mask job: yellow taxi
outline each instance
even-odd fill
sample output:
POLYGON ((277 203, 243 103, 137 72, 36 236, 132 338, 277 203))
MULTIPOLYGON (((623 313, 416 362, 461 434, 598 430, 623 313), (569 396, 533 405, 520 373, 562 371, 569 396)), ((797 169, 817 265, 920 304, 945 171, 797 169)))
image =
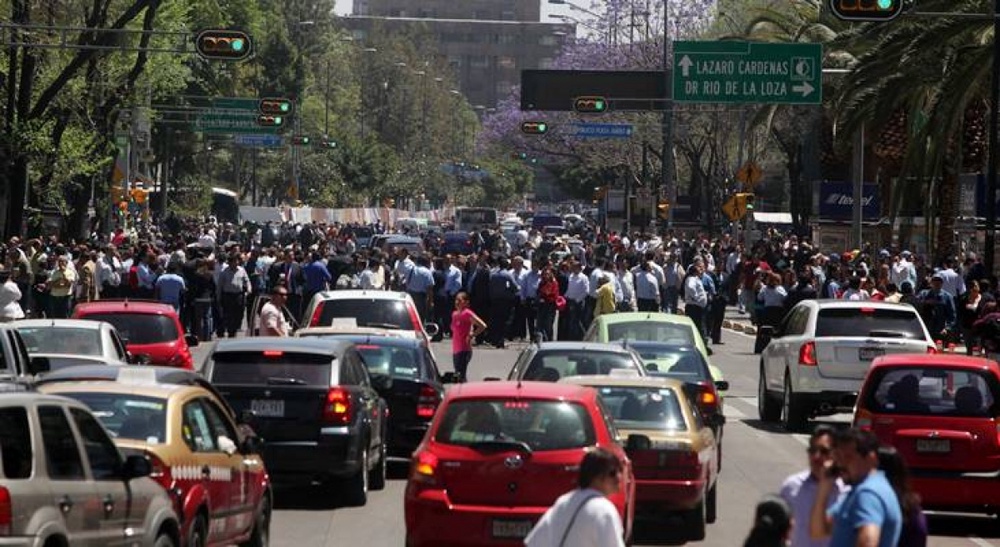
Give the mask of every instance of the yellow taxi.
POLYGON ((613 423, 620 441, 626 443, 626 451, 632 461, 636 485, 636 518, 651 517, 667 527, 666 517, 672 513, 681 514, 690 540, 704 540, 707 524, 716 521, 717 506, 718 446, 712 428, 705 421, 695 402, 686 395, 683 382, 662 377, 612 376, 572 376, 559 381, 595 388, 605 411, 613 423))
POLYGON ((184 545, 192 547, 239 544, 264 546, 268 544, 272 499, 270 480, 259 452, 258 441, 243 424, 237 424, 228 406, 209 390, 199 386, 158 383, 154 381, 132 382, 120 381, 62 381, 39 386, 39 391, 70 397, 87 405, 112 436, 116 444, 124 454, 146 454, 152 465, 152 477, 171 494, 181 521, 181 535, 184 545))

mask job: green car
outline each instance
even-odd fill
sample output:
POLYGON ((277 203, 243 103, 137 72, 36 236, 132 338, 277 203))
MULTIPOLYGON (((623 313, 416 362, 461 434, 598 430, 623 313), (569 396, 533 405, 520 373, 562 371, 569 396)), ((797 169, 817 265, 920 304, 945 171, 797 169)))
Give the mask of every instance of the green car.
MULTIPOLYGON (((629 342, 657 342, 665 345, 695 347, 700 351, 709 367, 714 381, 718 383, 724 381, 724 376, 719 368, 711 364, 710 356, 712 352, 707 346, 693 321, 687 316, 657 312, 625 312, 598 316, 584 335, 584 341, 605 343, 622 341, 629 342)), ((719 389, 720 395, 726 390, 719 389)))

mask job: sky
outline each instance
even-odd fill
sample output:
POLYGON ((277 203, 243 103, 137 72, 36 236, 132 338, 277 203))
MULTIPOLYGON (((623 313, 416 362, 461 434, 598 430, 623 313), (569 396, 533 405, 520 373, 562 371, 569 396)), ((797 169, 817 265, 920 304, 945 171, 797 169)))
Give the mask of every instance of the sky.
MULTIPOLYGON (((551 13, 566 14, 570 14, 571 12, 567 5, 554 5, 548 4, 547 0, 540 0, 541 6, 541 18, 543 22, 558 22, 558 20, 551 18, 547 15, 551 13)), ((335 13, 342 15, 346 15, 351 13, 353 0, 336 0, 336 4, 335 13)), ((579 2, 582 4, 589 5, 589 2, 579 2)))

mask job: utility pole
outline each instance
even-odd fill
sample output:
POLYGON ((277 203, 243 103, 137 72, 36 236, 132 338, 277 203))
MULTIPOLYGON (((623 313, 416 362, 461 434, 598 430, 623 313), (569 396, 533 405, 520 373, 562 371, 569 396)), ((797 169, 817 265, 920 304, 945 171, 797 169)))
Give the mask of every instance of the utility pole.
POLYGON ((851 239, 855 249, 863 249, 863 233, 862 226, 863 214, 864 158, 865 136, 863 124, 853 137, 852 166, 853 199, 851 239))
MULTIPOLYGON (((662 114, 662 134, 661 179, 669 204, 667 224, 668 228, 672 228, 677 195, 674 178, 673 145, 674 132, 673 115, 674 101, 670 99, 665 102, 665 108, 662 114)), ((670 0, 664 0, 663 33, 663 57, 662 61, 664 74, 666 78, 669 65, 669 12, 670 0)))

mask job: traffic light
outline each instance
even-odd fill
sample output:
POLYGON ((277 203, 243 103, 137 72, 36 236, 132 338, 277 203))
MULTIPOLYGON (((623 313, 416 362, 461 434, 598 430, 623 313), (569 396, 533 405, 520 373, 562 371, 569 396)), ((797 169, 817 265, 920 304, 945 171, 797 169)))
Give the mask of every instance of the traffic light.
POLYGON ((320 145, 325 148, 331 149, 335 149, 338 145, 337 141, 333 140, 326 139, 326 140, 321 141, 320 145))
POLYGON ((521 124, 521 131, 526 134, 541 135, 545 134, 548 130, 548 126, 545 122, 537 121, 526 121, 521 124))
POLYGON ((266 115, 280 115, 282 116, 291 114, 293 107, 293 103, 291 100, 282 98, 273 98, 269 99, 262 99, 259 104, 259 113, 266 115))
POLYGON ((608 109, 608 102, 604 97, 596 96, 585 96, 574 99, 574 111, 581 113, 605 113, 608 109))
POLYGON ((838 19, 849 21, 869 21, 882 22, 892 20, 902 13, 904 0, 830 0, 831 10, 838 19))
POLYGON ((670 203, 665 200, 660 200, 657 205, 657 218, 664 221, 669 219, 669 215, 670 203))
POLYGON ((266 115, 258 115, 257 122, 258 125, 264 127, 279 127, 283 125, 284 119, 282 116, 266 115))
POLYGON ((201 31, 196 38, 196 50, 201 57, 207 60, 221 60, 236 61, 246 59, 251 53, 251 40, 249 34, 242 31, 234 30, 210 29, 201 31))
POLYGON ((744 216, 744 215, 753 211, 755 196, 753 193, 736 193, 734 197, 735 199, 736 210, 740 217, 744 216))
POLYGON ((297 146, 308 146, 311 141, 310 137, 306 136, 293 136, 291 140, 292 145, 297 146))

